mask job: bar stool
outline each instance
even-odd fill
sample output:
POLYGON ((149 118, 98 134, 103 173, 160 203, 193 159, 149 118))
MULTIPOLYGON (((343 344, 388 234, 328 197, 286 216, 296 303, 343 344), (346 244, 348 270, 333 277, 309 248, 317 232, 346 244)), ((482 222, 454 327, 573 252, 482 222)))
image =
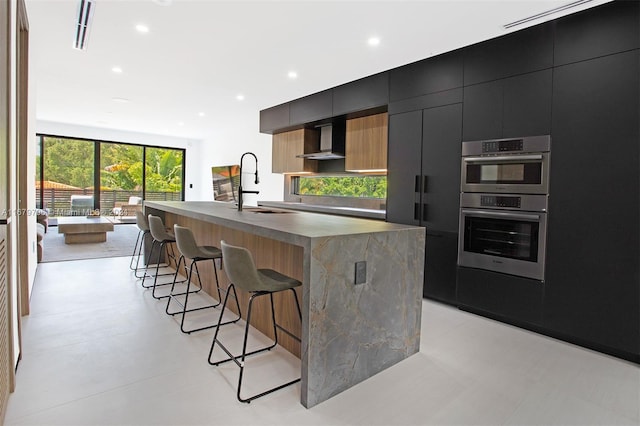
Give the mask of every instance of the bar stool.
MULTIPOLYGON (((136 224, 139 230, 135 245, 134 247, 130 264, 130 269, 132 269, 136 278, 143 278, 143 276, 139 276, 138 273, 141 268, 139 266, 139 261, 141 256, 145 238, 150 232, 148 223, 144 213, 140 211, 136 211, 136 224), (135 268, 134 265, 134 259, 135 261, 135 268)), ((145 260, 145 265, 147 263, 145 260)))
POLYGON ((174 235, 167 231, 161 218, 150 214, 148 218, 150 233, 153 238, 151 249, 149 254, 148 261, 144 276, 142 282, 142 287, 147 288, 152 288, 152 296, 158 300, 169 297, 168 295, 160 296, 155 296, 156 288, 160 286, 169 285, 173 286, 177 283, 186 282, 184 280, 176 282, 179 268, 176 267, 175 273, 171 273, 159 274, 160 260, 163 249, 165 249, 168 258, 173 259, 177 263, 177 258, 174 250, 171 244, 176 242, 174 235), (154 275, 147 274, 154 250, 158 245, 158 252, 156 260, 156 270, 154 275), (157 284, 158 276, 166 276, 168 275, 174 275, 173 282, 157 284), (144 284, 147 277, 154 278, 153 285, 147 285, 144 284))
POLYGON ((229 245, 225 241, 221 241, 224 268, 231 283, 226 293, 218 323, 220 326, 231 288, 235 292, 235 286, 250 293, 242 351, 241 355, 233 355, 218 339, 218 334, 220 327, 216 328, 208 359, 209 364, 216 366, 232 360, 240 369, 239 374, 237 392, 237 400, 248 403, 253 400, 298 382, 300 378, 269 389, 246 398, 242 398, 241 391, 246 356, 255 354, 272 349, 278 344, 278 329, 300 342, 300 338, 296 336, 276 323, 273 299, 273 294, 279 292, 288 290, 292 292, 300 319, 302 319, 300 307, 294 288, 302 285, 299 281, 270 269, 257 269, 250 253, 246 248, 229 245), (274 343, 265 347, 247 353, 247 343, 253 302, 257 297, 269 295, 274 336, 274 343), (212 362, 211 358, 216 344, 230 357, 220 361, 212 362))
MULTIPOLYGON (((186 280, 187 284, 186 291, 177 293, 174 293, 175 287, 175 282, 172 286, 167 303, 166 309, 166 313, 170 315, 182 314, 180 328, 183 333, 189 334, 193 332, 216 327, 218 324, 214 324, 189 330, 185 329, 184 324, 187 313, 216 307, 220 305, 222 299, 216 264, 216 259, 222 259, 222 252, 218 247, 212 246, 198 246, 192 232, 189 228, 177 225, 174 225, 174 233, 177 247, 181 254, 176 267, 177 271, 184 260, 186 270, 187 259, 191 259, 186 280), (215 277, 218 300, 216 303, 193 308, 187 308, 188 302, 189 294, 199 292, 202 288, 202 283, 196 262, 212 260, 215 277), (198 290, 190 292, 191 280, 194 270, 198 280, 198 290), (182 310, 170 312, 170 306, 172 301, 182 306, 182 310), (182 302, 175 296, 181 296, 184 295, 184 302, 182 302)), ((225 322, 219 325, 229 324, 240 320, 240 314, 237 319, 225 322)), ((240 308, 236 297, 236 303, 239 314, 240 308)))

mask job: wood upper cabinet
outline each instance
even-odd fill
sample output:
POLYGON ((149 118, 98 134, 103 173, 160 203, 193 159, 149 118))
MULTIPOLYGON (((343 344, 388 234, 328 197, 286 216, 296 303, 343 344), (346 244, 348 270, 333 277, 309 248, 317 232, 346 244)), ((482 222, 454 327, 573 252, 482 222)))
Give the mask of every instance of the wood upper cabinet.
POLYGON ((346 124, 345 165, 345 170, 349 171, 362 170, 387 170, 388 121, 388 117, 387 113, 378 114, 347 120, 346 124))
POLYGON ((313 172, 317 171, 317 160, 310 160, 296 157, 299 155, 314 152, 318 150, 319 142, 319 131, 311 129, 300 129, 292 131, 279 133, 272 136, 272 173, 290 173, 313 172))

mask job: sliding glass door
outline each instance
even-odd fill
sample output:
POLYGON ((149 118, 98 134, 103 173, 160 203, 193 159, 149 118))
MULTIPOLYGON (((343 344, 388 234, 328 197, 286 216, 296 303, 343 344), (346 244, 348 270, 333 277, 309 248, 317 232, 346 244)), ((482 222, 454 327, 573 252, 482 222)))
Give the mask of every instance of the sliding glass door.
POLYGON ((110 212, 116 216, 134 216, 137 204, 141 206, 143 196, 143 163, 144 147, 141 146, 101 142, 100 147, 100 207, 102 212, 110 212))
POLYGON ((184 149, 167 148, 39 135, 36 156, 36 205, 48 209, 51 216, 86 215, 97 208, 102 215, 129 216, 135 215, 135 210, 141 209, 143 200, 174 200, 179 201, 184 199, 184 149))
POLYGON ((94 198, 95 170, 95 153, 96 143, 92 141, 54 137, 46 137, 40 144, 42 151, 40 182, 36 184, 36 188, 40 190, 38 204, 49 210, 52 216, 85 215, 97 207, 94 198))
POLYGON ((146 194, 145 199, 150 200, 162 201, 171 200, 182 200, 183 182, 183 160, 184 156, 182 150, 148 147, 145 154, 145 188, 146 194))

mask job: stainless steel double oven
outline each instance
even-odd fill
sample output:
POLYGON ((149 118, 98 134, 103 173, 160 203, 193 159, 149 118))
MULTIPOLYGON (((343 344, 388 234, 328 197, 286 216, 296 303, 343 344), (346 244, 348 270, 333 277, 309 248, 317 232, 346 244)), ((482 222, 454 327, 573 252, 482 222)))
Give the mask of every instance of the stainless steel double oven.
POLYGON ((459 229, 458 266, 489 270, 544 281, 546 247, 550 149, 550 135, 518 138, 463 142, 461 172, 461 203, 459 229))

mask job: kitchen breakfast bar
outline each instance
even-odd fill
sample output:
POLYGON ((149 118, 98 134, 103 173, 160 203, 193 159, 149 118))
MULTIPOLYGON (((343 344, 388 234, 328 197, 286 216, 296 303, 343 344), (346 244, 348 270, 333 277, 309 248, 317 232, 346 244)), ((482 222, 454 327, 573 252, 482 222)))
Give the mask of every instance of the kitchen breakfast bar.
MULTIPOLYGON (((145 202, 145 214, 155 214, 163 218, 167 227, 177 224, 191 228, 199 245, 220 245, 220 240, 249 249, 258 268, 270 268, 302 281, 299 295, 302 311, 301 329, 293 304, 283 295, 276 295, 276 314, 280 323, 301 337, 301 344, 283 333, 278 335, 279 344, 301 359, 301 403, 308 408, 320 403, 418 352, 420 341, 425 235, 424 228, 381 221, 260 207, 246 207, 240 212, 233 204, 216 202, 150 202, 145 202)), ((254 313, 250 324, 271 338, 274 333, 264 325, 268 312, 266 304, 254 313)), ((201 271, 205 291, 217 299, 212 270, 201 271)), ((239 293, 240 305, 244 315, 248 295, 239 293)), ((220 273, 220 283, 224 289, 228 283, 225 274, 220 273)))

